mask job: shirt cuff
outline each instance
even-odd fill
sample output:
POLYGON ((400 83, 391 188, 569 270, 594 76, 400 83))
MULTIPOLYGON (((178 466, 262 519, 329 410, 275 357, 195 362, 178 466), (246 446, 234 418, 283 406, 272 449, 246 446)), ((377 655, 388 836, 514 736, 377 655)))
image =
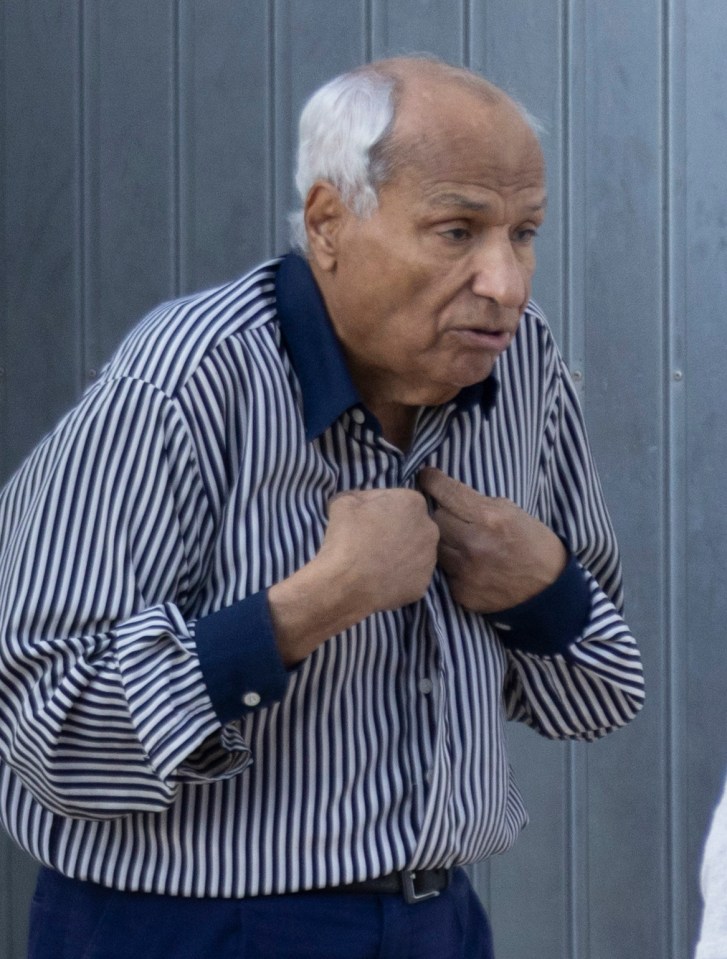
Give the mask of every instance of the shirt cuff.
POLYGON ((507 648, 541 656, 565 654, 569 646, 582 634, 587 623, 591 604, 590 588, 584 570, 576 559, 571 556, 563 572, 552 584, 536 595, 512 608, 493 614, 488 618, 498 631, 499 638, 507 648))
POLYGON ((199 619, 196 625, 196 643, 199 660, 212 704, 222 724, 240 718, 244 713, 267 706, 281 699, 287 687, 289 677, 278 651, 268 604, 267 590, 263 590, 232 605, 199 619))

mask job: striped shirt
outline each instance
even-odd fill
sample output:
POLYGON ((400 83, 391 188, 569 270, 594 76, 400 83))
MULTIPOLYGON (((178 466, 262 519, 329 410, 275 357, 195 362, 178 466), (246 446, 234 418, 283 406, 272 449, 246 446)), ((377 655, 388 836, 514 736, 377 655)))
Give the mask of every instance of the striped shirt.
POLYGON ((509 848, 527 818, 507 760, 503 723, 515 718, 550 738, 593 740, 630 720, 643 701, 639 653, 621 615, 621 567, 574 391, 544 318, 530 303, 511 347, 498 359, 493 376, 440 407, 420 409, 411 447, 405 454, 387 442, 357 395, 312 275, 303 259, 291 254, 225 286, 163 305, 138 325, 79 403, 33 453, 0 495, 0 813, 6 829, 29 854, 67 875, 120 888, 193 896, 242 897, 346 883, 400 869, 469 864, 509 848), (508 497, 555 530, 573 556, 563 576, 539 596, 493 619, 455 604, 439 569, 420 603, 376 614, 324 643, 295 670, 285 671, 276 650, 265 591, 313 558, 322 541, 330 498, 343 490, 413 486, 421 466, 433 465, 484 494, 508 497))

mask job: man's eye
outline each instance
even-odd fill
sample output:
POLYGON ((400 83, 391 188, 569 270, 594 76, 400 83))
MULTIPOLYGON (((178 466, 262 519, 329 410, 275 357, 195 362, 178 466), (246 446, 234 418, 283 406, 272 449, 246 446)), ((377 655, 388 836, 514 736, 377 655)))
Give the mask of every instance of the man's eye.
POLYGON ((538 235, 538 231, 534 228, 523 228, 515 232, 515 241, 519 243, 526 244, 532 242, 538 235))
POLYGON ((461 227, 459 228, 452 228, 442 231, 441 235, 456 242, 461 242, 470 238, 471 234, 468 229, 461 227))

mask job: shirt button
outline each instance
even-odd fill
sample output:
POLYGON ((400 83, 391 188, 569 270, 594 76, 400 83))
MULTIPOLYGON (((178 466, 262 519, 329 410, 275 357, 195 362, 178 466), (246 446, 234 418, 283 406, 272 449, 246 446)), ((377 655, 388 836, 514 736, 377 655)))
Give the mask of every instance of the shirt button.
POLYGON ((365 415, 364 411, 358 408, 352 409, 351 415, 352 419, 358 424, 363 424, 365 421, 365 415))
POLYGON ((423 678, 419 683, 419 689, 421 693, 427 695, 431 693, 433 689, 433 685, 432 680, 428 678, 423 678))
POLYGON ((248 707, 255 707, 259 705, 261 701, 261 696, 257 692, 252 691, 245 693, 242 699, 243 704, 248 707))

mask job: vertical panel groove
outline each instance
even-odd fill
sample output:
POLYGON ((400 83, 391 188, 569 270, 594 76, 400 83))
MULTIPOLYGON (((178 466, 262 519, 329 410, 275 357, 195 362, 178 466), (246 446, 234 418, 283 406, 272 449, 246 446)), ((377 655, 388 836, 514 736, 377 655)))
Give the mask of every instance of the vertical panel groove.
POLYGON ((570 15, 569 0, 561 0, 560 8, 562 15, 561 48, 559 52, 561 67, 560 123, 561 127, 561 177, 563 188, 561 192, 562 246, 561 256, 562 264, 562 301, 565 307, 562 331, 562 348, 565 356, 569 360, 571 316, 572 282, 570 253, 571 237, 571 200, 570 191, 571 169, 571 138, 570 95, 571 75, 570 52, 571 48, 570 39, 571 20, 570 15))
MULTIPOLYGON (((10 186, 9 181, 7 146, 8 133, 7 58, 6 16, 5 5, 0 4, 0 74, 0 253, 3 265, 8 263, 8 238, 6 200, 10 186)), ((5 453, 8 436, 8 423, 7 366, 9 358, 6 339, 9 335, 8 323, 3 323, 0 327, 0 476, 4 477, 6 472, 5 453)), ((0 316, 9 317, 9 276, 4 268, 0 276, 0 316)), ((0 918, 4 914, 0 910, 0 918)))
POLYGON ((278 252, 277 221, 278 207, 277 172, 276 106, 278 98, 278 90, 276 64, 277 49, 275 32, 277 24, 276 11, 276 0, 269 0, 268 7, 268 36, 269 40, 267 53, 268 57, 268 162, 269 199, 268 220, 268 256, 278 252))
POLYGON ((182 43, 182 18, 180 8, 182 0, 172 0, 171 9, 171 88, 170 92, 171 106, 171 127, 170 226, 171 278, 173 296, 179 296, 184 283, 184 270, 182 260, 183 237, 182 148, 183 132, 181 128, 183 120, 182 103, 183 94, 181 81, 182 73, 181 57, 182 43))
POLYGON ((563 0, 562 103, 563 140, 562 153, 562 198, 563 244, 561 260, 563 275, 562 303, 564 309, 562 343, 565 358, 571 371, 580 369, 580 378, 576 383, 580 400, 585 408, 587 385, 585 363, 585 319, 583 315, 584 279, 583 259, 584 251, 583 243, 579 243, 586 231, 586 217, 582 217, 577 232, 574 223, 574 199, 583 200, 584 186, 582 179, 585 170, 587 141, 584 119, 584 94, 576 94, 575 83, 577 74, 573 62, 574 54, 578 56, 580 69, 585 75, 587 62, 587 32, 585 28, 586 7, 575 0, 563 0), (578 150, 575 144, 576 131, 580 132, 583 139, 578 150), (575 112, 577 108, 579 115, 576 123, 575 112), (576 170, 576 155, 580 165, 576 170), (577 261, 579 272, 574 269, 577 261))
POLYGON ((462 43, 462 58, 464 66, 471 67, 472 63, 472 40, 471 36, 472 30, 471 19, 472 13, 471 4, 471 0, 462 0, 462 28, 463 32, 462 43))
POLYGON ((685 169, 676 132, 679 126, 675 111, 680 104, 677 52, 683 49, 678 37, 685 38, 685 31, 676 10, 682 0, 662 0, 662 259, 663 263, 662 310, 665 325, 663 341, 664 493, 663 514, 665 549, 665 567, 663 577, 668 592, 665 605, 665 674, 668 679, 665 706, 668 721, 665 762, 668 840, 667 844, 668 896, 667 952, 671 959, 679 959, 688 952, 685 835, 686 794, 681 782, 686 763, 680 733, 685 726, 683 713, 685 701, 680 638, 687 635, 684 555, 684 467, 679 461, 679 451, 685 447, 685 433, 682 404, 684 396, 683 385, 672 378, 680 357, 677 342, 683 315, 680 253, 672 223, 685 223, 683 210, 677 209, 682 191, 675 189, 674 178, 676 171, 685 169))
MULTIPOLYGON (((664 476, 661 506, 664 548, 661 563, 661 577, 670 597, 672 592, 674 567, 672 521, 670 462, 672 457, 671 429, 672 423, 670 397, 672 358, 669 329, 670 317, 670 225, 664 211, 668 209, 670 177, 669 141, 670 137, 670 54, 668 41, 669 23, 668 0, 661 2, 662 27, 661 44, 661 92, 660 109, 662 201, 660 232, 662 248, 662 277, 660 310, 662 318, 661 362, 662 374, 660 379, 663 445, 662 472, 664 476)), ((663 625, 665 634, 664 655, 664 675, 667 679, 664 692, 665 729, 664 742, 664 794, 666 798, 666 820, 668 835, 664 860, 667 881, 665 886, 669 919, 665 926, 665 939, 666 953, 671 959, 678 959, 675 952, 677 919, 676 915, 674 853, 676 833, 674 817, 674 777, 671 765, 676 749, 673 685, 672 680, 674 659, 672 617, 668 615, 663 625)))
MULTIPOLYGON (((574 222, 574 203, 579 194, 580 180, 576 181, 574 165, 575 106, 582 107, 581 100, 574 95, 573 50, 579 51, 579 56, 585 58, 585 49, 577 44, 584 41, 585 31, 581 28, 580 37, 575 37, 576 25, 582 23, 575 17, 572 7, 574 0, 562 0, 560 5, 561 19, 560 48, 559 54, 561 65, 560 77, 561 89, 559 101, 561 134, 560 153, 561 203, 561 253, 563 318, 562 323, 562 351, 571 371, 577 365, 582 366, 583 317, 576 318, 576 299, 581 293, 580 283, 576 291, 574 280, 574 264, 576 253, 574 222), (576 340, 581 355, 576 356, 576 340)), ((566 753, 564 796, 567 804, 566 816, 565 885, 567 891, 565 910, 567 959, 588 959, 590 944, 582 932, 587 926, 587 898, 584 894, 587 874, 583 867, 587 859, 587 837, 581 821, 586 814, 582 806, 587 800, 587 790, 584 785, 587 770, 586 759, 574 744, 569 744, 566 753)), ((577 384, 583 401, 583 380, 577 384)))
POLYGON ((78 389, 81 390, 83 377, 88 375, 89 359, 88 355, 89 289, 89 161, 89 131, 88 108, 89 86, 87 19, 86 0, 78 0, 78 66, 77 77, 78 119, 77 170, 78 224, 75 232, 76 254, 75 262, 76 272, 80 356, 77 366, 79 373, 78 389))
MULTIPOLYGON (((487 41, 489 31, 489 26, 487 14, 487 3, 479 5, 479 18, 480 30, 487 41)), ((489 59, 487 55, 489 43, 485 42, 480 44, 481 56, 482 61, 480 66, 489 79, 490 70, 489 59)))
POLYGON ((372 11, 373 0, 364 0, 363 11, 364 57, 366 62, 370 62, 373 58, 374 41, 373 30, 373 9, 372 11))

